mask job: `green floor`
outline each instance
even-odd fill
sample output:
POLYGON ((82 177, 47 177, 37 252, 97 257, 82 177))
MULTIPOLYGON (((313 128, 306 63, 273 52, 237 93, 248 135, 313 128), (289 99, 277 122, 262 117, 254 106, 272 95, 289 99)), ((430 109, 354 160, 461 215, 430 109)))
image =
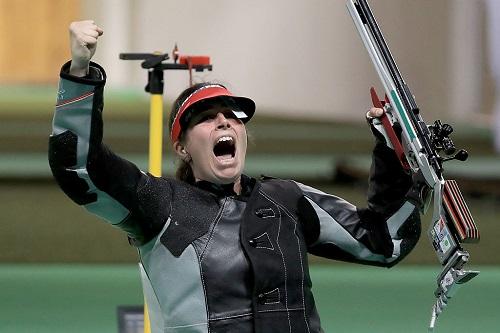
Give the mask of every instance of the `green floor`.
MULTIPOLYGON (((0 332, 4 333, 111 332, 117 332, 116 305, 135 304, 143 302, 136 265, 4 265, 0 266, 0 332)), ((315 296, 325 332, 426 332, 433 298, 434 282, 439 266, 427 267, 404 266, 400 268, 386 269, 346 265, 315 265, 311 269, 315 296)), ((481 267, 481 275, 464 287, 451 302, 446 311, 439 319, 436 332, 498 332, 500 327, 500 267, 481 267)))

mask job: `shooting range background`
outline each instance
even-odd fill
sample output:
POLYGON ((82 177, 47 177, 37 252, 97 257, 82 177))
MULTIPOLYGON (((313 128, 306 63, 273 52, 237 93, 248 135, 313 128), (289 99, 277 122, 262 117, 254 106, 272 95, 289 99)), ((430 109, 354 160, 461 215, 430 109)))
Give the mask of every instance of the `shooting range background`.
MULTIPOLYGON (((363 205, 372 138, 362 118, 370 103, 368 89, 371 85, 382 88, 342 1, 265 1, 239 2, 224 0, 201 2, 110 0, 103 1, 43 0, 0 0, 0 99, 0 236, 0 332, 98 332, 116 332, 116 304, 140 304, 142 300, 135 253, 122 234, 74 205, 56 186, 48 168, 46 153, 60 65, 69 58, 67 25, 74 19, 94 18, 105 31, 94 59, 106 68, 109 77, 105 99, 105 141, 115 150, 147 170, 148 95, 143 90, 147 78, 139 63, 119 61, 118 52, 170 52, 177 41, 182 54, 210 54, 215 71, 195 75, 197 80, 213 79, 228 85, 235 93, 251 96, 258 104, 258 115, 248 127, 254 138, 247 159, 247 172, 257 177, 261 173, 300 180, 363 205)), ((443 332, 494 331, 500 322, 496 314, 500 292, 496 282, 500 276, 499 260, 500 160, 493 150, 491 124, 494 92, 489 69, 485 7, 482 1, 371 1, 370 3, 396 59, 428 122, 440 118, 456 125, 455 143, 471 153, 468 163, 448 162, 448 176, 459 180, 483 237, 479 245, 470 245, 472 268, 482 269, 482 274, 463 289, 439 321, 443 332)), ((435 277, 441 269, 424 233, 415 251, 397 268, 387 270, 334 263, 312 258, 313 284, 326 331, 359 332, 424 331, 430 313, 435 277)), ((189 84, 187 72, 166 73, 166 104, 189 84)), ((165 141, 165 173, 173 172, 174 164, 165 141)), ((424 232, 429 219, 424 217, 424 232)))

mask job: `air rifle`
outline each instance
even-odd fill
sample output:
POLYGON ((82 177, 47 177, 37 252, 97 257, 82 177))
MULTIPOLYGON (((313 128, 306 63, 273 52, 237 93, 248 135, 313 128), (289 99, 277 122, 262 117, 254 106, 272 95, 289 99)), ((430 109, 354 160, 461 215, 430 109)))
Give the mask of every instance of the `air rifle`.
POLYGON ((443 163, 453 159, 465 161, 469 154, 463 149, 457 151, 449 135, 454 131, 452 127, 437 120, 430 126, 424 121, 412 93, 402 77, 366 0, 347 0, 347 7, 362 40, 367 50, 385 90, 385 100, 381 101, 372 86, 370 90, 374 106, 385 109, 383 116, 374 120, 374 125, 384 136, 389 145, 393 148, 402 166, 413 177, 422 204, 420 208, 423 213, 432 205, 432 219, 428 231, 431 243, 443 268, 437 278, 436 301, 432 308, 429 330, 433 332, 437 318, 460 286, 478 275, 479 271, 463 270, 469 259, 469 253, 462 248, 462 243, 474 243, 479 241, 479 232, 455 180, 445 180, 443 174, 443 163), (396 133, 395 128, 402 130, 400 137, 396 133))

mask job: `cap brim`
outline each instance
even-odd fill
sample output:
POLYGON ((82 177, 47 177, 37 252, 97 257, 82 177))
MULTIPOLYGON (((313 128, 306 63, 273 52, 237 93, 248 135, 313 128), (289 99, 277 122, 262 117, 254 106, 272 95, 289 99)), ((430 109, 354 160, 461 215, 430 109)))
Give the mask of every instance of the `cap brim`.
MULTIPOLYGON (((236 103, 237 107, 238 105, 239 110, 233 110, 245 115, 245 117, 239 117, 235 112, 235 115, 245 123, 249 121, 253 116, 255 112, 256 107, 254 102, 252 99, 244 97, 232 96, 233 97, 226 96, 229 98, 233 99, 236 103)), ((219 96, 222 97, 226 97, 224 96, 219 96)))
POLYGON ((180 120, 181 126, 186 129, 193 115, 210 109, 215 103, 219 103, 223 105, 227 106, 233 110, 234 115, 244 123, 247 123, 253 116, 255 112, 256 106, 252 99, 246 97, 234 96, 220 95, 201 100, 193 104, 185 111, 180 120))

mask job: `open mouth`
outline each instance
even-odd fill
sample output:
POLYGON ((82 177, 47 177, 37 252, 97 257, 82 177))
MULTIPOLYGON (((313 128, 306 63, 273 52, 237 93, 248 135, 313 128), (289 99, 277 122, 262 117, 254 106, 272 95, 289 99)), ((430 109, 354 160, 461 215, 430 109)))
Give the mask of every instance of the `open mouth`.
POLYGON ((234 158, 236 149, 234 139, 228 136, 224 136, 220 138, 219 138, 216 143, 213 150, 215 156, 220 160, 224 160, 234 158))

